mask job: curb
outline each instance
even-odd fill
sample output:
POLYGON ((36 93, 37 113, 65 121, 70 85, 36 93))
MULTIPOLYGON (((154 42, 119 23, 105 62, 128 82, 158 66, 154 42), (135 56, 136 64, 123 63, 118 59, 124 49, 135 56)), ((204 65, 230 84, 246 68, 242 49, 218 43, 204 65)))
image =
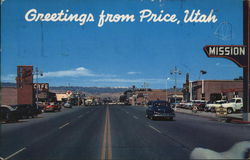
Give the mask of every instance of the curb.
POLYGON ((189 113, 178 111, 174 111, 182 114, 190 115, 197 116, 205 118, 209 118, 215 120, 219 119, 217 117, 209 116, 201 115, 194 113, 189 113))
MULTIPOLYGON (((231 123, 246 124, 250 124, 250 121, 245 121, 238 119, 230 117, 228 117, 226 122, 231 123)), ((217 117, 208 116, 196 114, 188 113, 180 111, 175 111, 182 114, 197 116, 205 118, 209 118, 215 120, 219 120, 219 118, 217 117)))
POLYGON ((231 119, 231 123, 245 124, 250 124, 250 121, 246 121, 235 119, 231 119))

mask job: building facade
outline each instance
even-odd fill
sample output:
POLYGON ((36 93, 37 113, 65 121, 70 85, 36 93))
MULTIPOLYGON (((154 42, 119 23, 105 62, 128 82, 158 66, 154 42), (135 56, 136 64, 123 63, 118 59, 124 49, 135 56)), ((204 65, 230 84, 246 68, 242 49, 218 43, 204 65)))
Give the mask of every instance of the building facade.
POLYGON ((17 75, 16 79, 17 91, 17 104, 33 104, 34 102, 33 85, 33 66, 17 66, 17 75))
POLYGON ((183 88, 183 92, 185 101, 196 100, 205 100, 207 101, 212 100, 212 101, 220 98, 225 99, 231 99, 234 97, 243 97, 243 81, 241 80, 200 80, 196 81, 190 82, 184 84, 183 88))
POLYGON ((124 92, 124 95, 121 96, 122 101, 120 101, 126 103, 124 104, 137 105, 145 105, 150 101, 161 100, 165 100, 171 102, 176 99, 179 101, 181 101, 183 96, 182 97, 182 92, 178 93, 176 91, 176 93, 168 91, 161 89, 139 89, 135 88, 137 89, 131 89, 127 91, 124 92))

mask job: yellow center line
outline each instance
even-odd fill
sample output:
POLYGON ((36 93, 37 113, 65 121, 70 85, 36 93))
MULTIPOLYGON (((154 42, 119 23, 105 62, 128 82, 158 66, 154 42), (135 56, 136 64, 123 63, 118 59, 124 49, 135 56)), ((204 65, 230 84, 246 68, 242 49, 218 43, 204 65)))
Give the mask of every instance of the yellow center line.
POLYGON ((112 159, 112 153, 111 138, 110 125, 110 121, 109 108, 108 106, 106 110, 105 123, 104 129, 103 140, 102 147, 101 156, 101 160, 105 160, 106 158, 106 156, 108 160, 112 159))
POLYGON ((111 127, 110 122, 109 107, 108 109, 108 113, 107 111, 108 117, 108 159, 111 160, 112 158, 112 150, 111 135, 111 129, 110 125, 111 127))

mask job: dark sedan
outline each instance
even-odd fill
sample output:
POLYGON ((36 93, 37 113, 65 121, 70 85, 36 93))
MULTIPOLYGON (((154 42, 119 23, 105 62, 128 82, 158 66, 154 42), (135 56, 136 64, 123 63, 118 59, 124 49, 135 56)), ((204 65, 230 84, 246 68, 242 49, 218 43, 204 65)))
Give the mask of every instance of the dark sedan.
POLYGON ((36 116, 40 113, 39 109, 37 109, 35 105, 27 104, 19 104, 17 105, 12 105, 11 107, 15 109, 19 112, 20 118, 28 118, 32 117, 32 118, 36 116))
POLYGON ((10 122, 14 122, 18 121, 19 117, 19 112, 15 109, 10 106, 6 105, 1 105, 0 108, 0 121, 10 122))
POLYGON ((171 108, 169 103, 165 101, 153 101, 149 107, 147 108, 146 113, 146 117, 151 119, 155 119, 157 118, 173 120, 173 119, 175 116, 174 110, 171 108))

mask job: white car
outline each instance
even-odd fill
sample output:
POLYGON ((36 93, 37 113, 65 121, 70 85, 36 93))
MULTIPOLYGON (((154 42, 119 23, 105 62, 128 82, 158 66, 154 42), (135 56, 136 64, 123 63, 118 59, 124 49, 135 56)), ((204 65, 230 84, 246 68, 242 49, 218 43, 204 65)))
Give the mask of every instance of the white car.
POLYGON ((210 103, 206 104, 205 111, 206 111, 209 112, 207 111, 215 112, 216 110, 216 108, 218 108, 222 106, 222 104, 226 103, 228 101, 224 100, 219 100, 214 103, 210 103))
POLYGON ((64 104, 64 107, 67 108, 72 108, 72 105, 71 104, 67 102, 67 103, 64 104))
POLYGON ((234 112, 242 110, 243 106, 243 99, 241 98, 234 98, 232 99, 227 103, 222 104, 222 108, 223 107, 227 109, 227 113, 229 114, 234 112))

